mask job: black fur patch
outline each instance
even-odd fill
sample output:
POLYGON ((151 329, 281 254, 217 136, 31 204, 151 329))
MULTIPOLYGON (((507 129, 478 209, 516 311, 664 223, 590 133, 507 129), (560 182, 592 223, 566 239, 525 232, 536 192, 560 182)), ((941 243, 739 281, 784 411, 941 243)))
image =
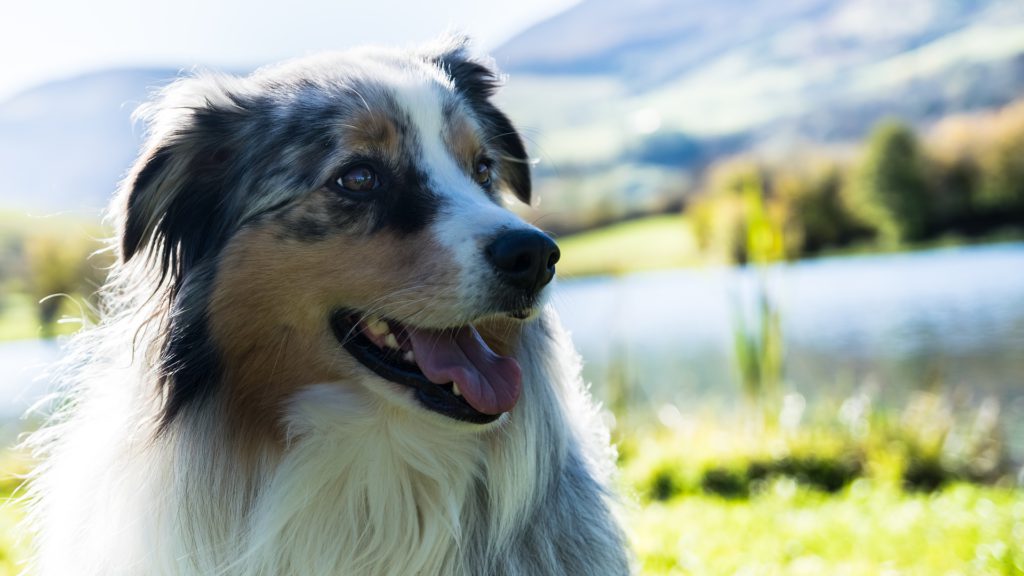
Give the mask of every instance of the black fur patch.
POLYGON ((187 405, 212 395, 220 379, 221 365, 216 348, 209 336, 207 307, 215 266, 211 263, 190 275, 172 306, 169 322, 169 335, 162 352, 161 371, 167 387, 167 393, 161 425, 165 429, 187 405))
POLYGON ((304 216, 292 222, 289 230, 293 236, 300 240, 308 242, 318 241, 324 239, 331 232, 331 228, 328 223, 310 216, 304 216))
POLYGON ((464 97, 484 129, 486 138, 499 152, 499 174, 509 188, 522 202, 529 204, 532 196, 532 186, 527 152, 519 134, 507 116, 491 103, 490 99, 500 86, 500 80, 496 72, 489 67, 470 58, 463 43, 441 54, 428 59, 448 74, 457 89, 464 97))
POLYGON ((440 199, 430 188, 427 176, 415 166, 410 166, 404 170, 392 194, 388 195, 384 206, 379 210, 377 220, 379 228, 386 228, 402 234, 412 234, 425 228, 435 220, 440 206, 440 199))

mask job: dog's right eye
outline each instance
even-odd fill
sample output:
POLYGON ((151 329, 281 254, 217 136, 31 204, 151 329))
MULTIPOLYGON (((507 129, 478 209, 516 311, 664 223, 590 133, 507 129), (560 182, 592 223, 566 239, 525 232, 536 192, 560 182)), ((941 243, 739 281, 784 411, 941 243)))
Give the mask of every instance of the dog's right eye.
POLYGON ((365 193, 374 190, 380 186, 380 181, 376 172, 369 165, 359 165, 347 170, 330 183, 330 187, 336 191, 342 192, 359 193, 365 193))

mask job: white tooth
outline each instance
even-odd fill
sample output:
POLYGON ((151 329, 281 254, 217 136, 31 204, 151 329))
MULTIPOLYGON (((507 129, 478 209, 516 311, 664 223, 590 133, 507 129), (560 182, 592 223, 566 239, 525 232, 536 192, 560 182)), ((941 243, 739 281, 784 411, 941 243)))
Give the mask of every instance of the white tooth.
POLYGON ((406 351, 403 356, 404 361, 408 362, 409 363, 414 363, 415 359, 413 351, 409 350, 411 351, 406 351))
POLYGON ((390 328, 386 322, 376 318, 371 320, 367 321, 367 329, 375 336, 380 337, 389 332, 390 328))
POLYGON ((385 344, 389 347, 397 349, 400 347, 395 336, 393 333, 388 333, 384 339, 385 344))
POLYGON ((454 395, 456 396, 460 396, 462 395, 457 383, 452 382, 452 390, 454 395))

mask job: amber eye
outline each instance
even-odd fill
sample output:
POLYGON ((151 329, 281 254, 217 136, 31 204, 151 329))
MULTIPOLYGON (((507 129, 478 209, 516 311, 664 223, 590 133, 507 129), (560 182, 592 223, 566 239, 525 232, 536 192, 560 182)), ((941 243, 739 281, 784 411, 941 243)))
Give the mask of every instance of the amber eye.
POLYGON ((362 193, 371 191, 379 187, 380 183, 376 172, 370 167, 366 165, 359 165, 350 169, 336 179, 333 183, 336 187, 346 191, 362 193))
POLYGON ((488 159, 482 159, 477 161, 474 172, 474 178, 477 183, 485 189, 489 189, 492 184, 492 161, 488 159))

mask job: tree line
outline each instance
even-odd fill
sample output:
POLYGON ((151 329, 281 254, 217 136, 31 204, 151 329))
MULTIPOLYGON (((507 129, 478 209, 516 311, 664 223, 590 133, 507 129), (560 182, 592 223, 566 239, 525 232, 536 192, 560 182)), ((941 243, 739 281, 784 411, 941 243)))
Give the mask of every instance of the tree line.
POLYGON ((998 111, 947 118, 922 135, 898 120, 881 121, 856 151, 850 152, 787 154, 782 160, 740 156, 717 163, 707 171, 702 191, 688 205, 701 246, 729 261, 744 263, 754 259, 797 258, 852 246, 891 248, 953 236, 960 238, 986 237, 1006 231, 1019 236, 1024 230, 1024 99, 998 111))

